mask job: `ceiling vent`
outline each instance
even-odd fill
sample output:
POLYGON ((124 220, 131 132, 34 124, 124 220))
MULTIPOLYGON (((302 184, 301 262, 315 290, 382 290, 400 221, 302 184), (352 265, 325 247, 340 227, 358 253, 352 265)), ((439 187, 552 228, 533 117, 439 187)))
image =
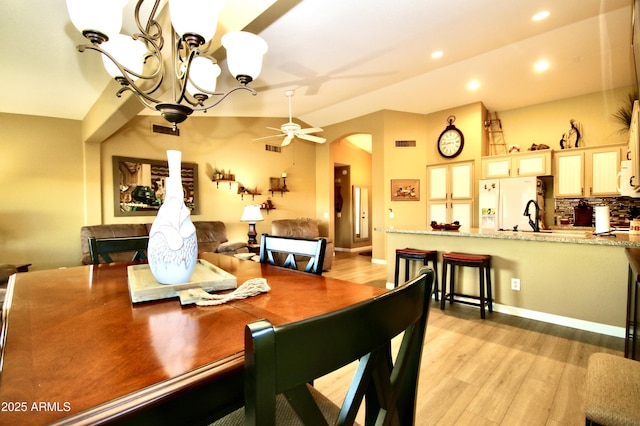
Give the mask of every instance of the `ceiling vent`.
POLYGON ((160 125, 156 124, 152 124, 152 132, 154 133, 167 134, 167 135, 180 136, 180 129, 176 128, 174 129, 173 127, 160 125))
POLYGON ((395 143, 395 147, 416 147, 416 141, 414 140, 396 140, 395 143))
POLYGON ((265 150, 267 151, 281 153, 281 147, 279 146, 272 145, 266 144, 265 146, 265 150))

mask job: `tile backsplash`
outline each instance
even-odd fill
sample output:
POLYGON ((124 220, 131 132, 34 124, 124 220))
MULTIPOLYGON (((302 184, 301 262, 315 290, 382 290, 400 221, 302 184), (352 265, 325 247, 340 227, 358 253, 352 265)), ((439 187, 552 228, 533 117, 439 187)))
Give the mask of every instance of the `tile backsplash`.
POLYGON ((574 208, 581 201, 585 201, 590 205, 594 207, 599 206, 608 205, 610 210, 611 224, 615 226, 627 225, 631 218, 640 216, 640 198, 620 197, 592 197, 588 198, 555 198, 555 208, 554 213, 555 221, 554 225, 560 225, 560 219, 568 219, 570 224, 573 224, 574 212, 574 208))

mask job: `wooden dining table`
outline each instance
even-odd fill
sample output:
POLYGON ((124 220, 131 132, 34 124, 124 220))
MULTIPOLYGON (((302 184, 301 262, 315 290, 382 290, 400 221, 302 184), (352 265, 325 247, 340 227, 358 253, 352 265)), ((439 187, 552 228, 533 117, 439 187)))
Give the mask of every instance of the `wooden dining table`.
POLYGON ((92 265, 14 274, 10 280, 2 313, 0 381, 0 425, 85 424, 119 423, 140 424, 192 424, 205 423, 243 405, 244 325, 264 317, 277 325, 304 319, 336 310, 379 295, 387 290, 212 253, 201 253, 201 258, 236 276, 238 285, 252 278, 264 277, 271 288, 270 292, 216 306, 181 305, 178 297, 151 302, 132 303, 128 283, 127 263, 92 265))

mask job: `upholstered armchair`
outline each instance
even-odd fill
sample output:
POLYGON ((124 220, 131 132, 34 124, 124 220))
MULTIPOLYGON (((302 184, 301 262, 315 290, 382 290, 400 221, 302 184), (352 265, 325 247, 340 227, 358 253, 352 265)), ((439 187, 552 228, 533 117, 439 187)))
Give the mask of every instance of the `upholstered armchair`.
MULTIPOLYGON (((321 238, 317 221, 313 219, 283 219, 272 221, 272 230, 271 234, 277 236, 304 238, 311 239, 321 238)), ((327 241, 323 265, 323 271, 327 271, 331 269, 334 253, 334 244, 332 240, 327 237, 324 237, 327 241)))

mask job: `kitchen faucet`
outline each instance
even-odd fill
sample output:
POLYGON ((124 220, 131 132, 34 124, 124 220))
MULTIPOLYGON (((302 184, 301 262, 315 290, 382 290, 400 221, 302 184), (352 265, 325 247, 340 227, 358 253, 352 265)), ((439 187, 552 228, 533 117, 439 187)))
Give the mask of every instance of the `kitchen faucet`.
POLYGON ((524 216, 528 216, 529 220, 529 223, 533 230, 533 232, 540 232, 539 223, 539 206, 535 200, 532 199, 527 202, 524 213, 523 214, 524 216), (535 221, 531 219, 530 213, 529 210, 531 204, 535 205, 535 221))

